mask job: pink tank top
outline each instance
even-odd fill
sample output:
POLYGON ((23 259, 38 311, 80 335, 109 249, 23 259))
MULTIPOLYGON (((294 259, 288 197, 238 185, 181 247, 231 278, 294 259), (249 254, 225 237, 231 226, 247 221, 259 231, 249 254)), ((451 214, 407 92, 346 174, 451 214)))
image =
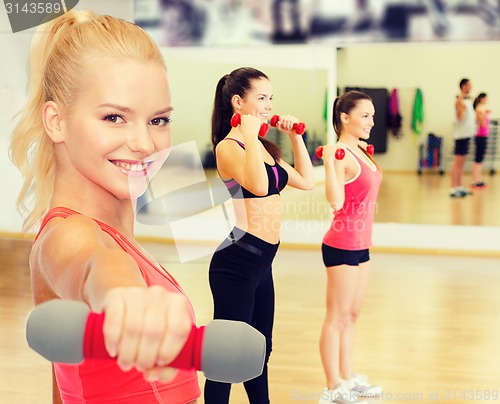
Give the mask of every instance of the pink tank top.
POLYGON ((343 207, 335 213, 330 228, 326 233, 323 239, 323 243, 332 247, 345 250, 363 250, 372 247, 372 228, 375 211, 377 210, 376 202, 382 178, 382 174, 377 168, 373 169, 353 152, 346 147, 350 154, 355 158, 358 163, 359 167, 358 175, 351 180, 347 181, 345 185, 345 201, 343 207))
POLYGON ((489 112, 486 112, 485 115, 485 126, 478 125, 477 129, 476 136, 481 137, 487 137, 489 134, 489 125, 490 121, 489 116, 489 112))
MULTIPOLYGON (((174 378, 167 383, 151 382, 144 381, 143 374, 133 369, 128 372, 121 371, 114 361, 98 360, 87 360, 79 365, 70 365, 55 363, 54 368, 59 389, 64 404, 102 403, 181 404, 195 400, 201 395, 196 371, 179 370, 174 378)), ((161 285, 170 291, 184 293, 175 279, 164 269, 164 273, 154 265, 123 236, 113 228, 94 219, 101 229, 112 237, 122 249, 130 255, 136 262, 147 285, 161 285)), ((66 218, 71 215, 81 214, 68 208, 58 207, 50 210, 45 217, 34 242, 50 219, 56 217, 66 218)), ((194 310, 192 315, 194 323, 194 310)))

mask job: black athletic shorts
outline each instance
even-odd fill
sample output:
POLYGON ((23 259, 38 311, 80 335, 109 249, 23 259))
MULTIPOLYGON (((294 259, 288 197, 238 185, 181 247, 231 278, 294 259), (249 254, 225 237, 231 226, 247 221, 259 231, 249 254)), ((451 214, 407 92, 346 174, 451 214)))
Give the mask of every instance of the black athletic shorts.
POLYGON ((455 143, 454 154, 464 156, 462 155, 467 155, 469 151, 470 139, 471 138, 466 138, 462 139, 455 139, 455 143))
POLYGON ((357 266, 362 263, 366 262, 370 260, 369 251, 368 249, 362 250, 348 250, 338 249, 327 245, 323 243, 322 246, 322 254, 323 260, 325 267, 329 267, 342 265, 357 266))

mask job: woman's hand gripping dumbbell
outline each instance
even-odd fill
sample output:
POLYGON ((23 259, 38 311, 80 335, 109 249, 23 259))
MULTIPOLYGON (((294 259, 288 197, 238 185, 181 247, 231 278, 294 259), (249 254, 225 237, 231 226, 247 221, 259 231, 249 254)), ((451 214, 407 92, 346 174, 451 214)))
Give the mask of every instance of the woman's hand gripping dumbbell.
MULTIPOLYGON (((335 158, 338 160, 342 160, 345 156, 345 151, 343 148, 339 147, 338 146, 335 152, 335 158)), ((318 147, 316 150, 316 157, 321 158, 323 158, 323 147, 325 146, 318 146, 318 147)))
MULTIPOLYGON (((240 125, 241 121, 241 115, 237 113, 234 113, 232 117, 230 123, 232 127, 236 127, 240 125)), ((269 129, 269 124, 265 122, 261 124, 258 135, 264 138, 267 134, 269 129)))
MULTIPOLYGON (((335 158, 338 160, 342 160, 345 156, 345 150, 339 147, 335 152, 335 158)), ((374 146, 371 144, 367 144, 366 148, 366 152, 370 155, 374 155, 374 146)), ((323 146, 319 146, 316 150, 316 157, 321 158, 322 158, 323 152, 323 146)))
MULTIPOLYGON (((292 128, 298 136, 304 134, 306 127, 305 123, 301 122, 299 122, 293 124, 292 128)), ((280 115, 273 115, 271 119, 270 120, 270 125, 275 128, 280 119, 280 115)))
POLYGON ((371 156, 374 154, 374 146, 371 144, 369 144, 364 141, 360 140, 358 146, 363 149, 371 156))

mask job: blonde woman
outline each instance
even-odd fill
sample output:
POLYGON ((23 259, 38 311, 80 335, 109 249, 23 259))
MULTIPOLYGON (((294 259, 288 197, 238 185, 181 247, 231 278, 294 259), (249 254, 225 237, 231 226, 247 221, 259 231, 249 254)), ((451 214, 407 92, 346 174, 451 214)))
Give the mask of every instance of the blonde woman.
POLYGON ((105 311, 104 334, 107 351, 118 361, 87 360, 79 365, 54 364, 54 402, 75 403, 195 403, 200 394, 196 371, 172 370, 165 366, 175 358, 186 341, 194 321, 192 306, 175 279, 146 253, 134 238, 134 210, 137 197, 145 191, 149 180, 164 162, 171 144, 170 116, 173 109, 164 60, 158 48, 147 34, 132 23, 87 11, 72 11, 40 27, 35 34, 30 56, 29 97, 13 134, 10 156, 26 178, 18 200, 20 212, 25 215, 24 230, 39 229, 30 256, 33 298, 35 305, 51 299, 69 299, 83 301, 95 312, 105 311))

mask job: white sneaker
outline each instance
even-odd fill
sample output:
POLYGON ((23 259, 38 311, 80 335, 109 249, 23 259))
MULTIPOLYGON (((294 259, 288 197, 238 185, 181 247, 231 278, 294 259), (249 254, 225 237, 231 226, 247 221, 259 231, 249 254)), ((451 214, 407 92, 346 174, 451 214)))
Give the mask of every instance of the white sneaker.
POLYGON ((369 404, 364 400, 358 400, 358 395, 354 390, 349 390, 345 384, 341 382, 334 390, 330 390, 327 388, 324 389, 319 400, 318 404, 334 404, 332 403, 341 404, 350 404, 354 403, 361 404, 369 404))
POLYGON ((462 186, 460 188, 459 186, 459 191, 463 193, 466 197, 466 195, 471 195, 473 194, 471 190, 467 189, 462 186))
POLYGON ((458 188, 454 188, 450 190, 450 197, 455 198, 463 198, 468 195, 467 191, 458 188))
POLYGON ((350 389, 350 391, 354 391, 360 397, 378 398, 381 395, 383 390, 381 386, 375 385, 370 385, 368 382, 367 376, 363 375, 354 374, 354 376, 348 381, 346 383, 350 389))

